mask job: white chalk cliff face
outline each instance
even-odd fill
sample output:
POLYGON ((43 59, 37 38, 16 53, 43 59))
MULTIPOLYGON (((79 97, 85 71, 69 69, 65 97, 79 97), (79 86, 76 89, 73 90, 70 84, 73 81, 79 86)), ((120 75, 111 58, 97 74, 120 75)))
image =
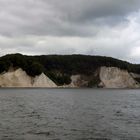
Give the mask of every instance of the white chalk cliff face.
POLYGON ((31 77, 26 74, 26 72, 21 69, 18 69, 14 71, 9 72, 11 71, 1 74, 0 77, 0 87, 57 87, 55 83, 51 80, 44 74, 43 73, 40 75, 35 77, 31 77))
MULTIPOLYGON (((99 71, 98 72, 99 77, 100 81, 98 85, 98 87, 107 88, 140 88, 140 84, 134 79, 136 78, 140 78, 140 75, 132 73, 127 72, 129 71, 118 69, 120 68, 112 67, 101 67, 99 71)), ((82 85, 87 85, 88 82, 87 79, 83 79, 81 75, 72 75, 71 78, 71 84, 70 84, 64 87, 85 87, 82 85)), ((90 77, 89 78, 90 80, 90 77)))
POLYGON ((83 78, 82 80, 82 76, 80 75, 72 75, 71 78, 71 85, 70 83, 69 87, 74 87, 72 88, 77 87, 85 87, 83 85, 87 84, 87 80, 86 82, 83 78))
MULTIPOLYGON (((101 67, 99 71, 98 70, 99 80, 99 87, 108 88, 140 88, 140 84, 134 79, 136 78, 140 78, 140 75, 132 73, 127 72, 129 71, 122 70, 118 68, 114 67, 101 67)), ((0 87, 58 87, 56 84, 43 73, 38 76, 34 77, 29 76, 26 72, 21 69, 16 69, 18 70, 14 70, 4 73, 0 74, 0 87)), ((72 75, 71 78, 72 81, 71 84, 67 85, 59 86, 64 88, 67 87, 75 87, 73 88, 80 87, 87 87, 88 83, 91 79, 92 78, 91 76, 77 75, 72 75)))
POLYGON ((51 80, 43 73, 41 75, 37 76, 33 79, 33 85, 31 86, 36 87, 57 87, 55 83, 51 80))
POLYGON ((140 86, 138 82, 134 80, 134 79, 130 73, 128 73, 128 71, 118 69, 120 68, 113 67, 101 67, 99 76, 100 76, 101 83, 99 84, 106 88, 139 88, 140 86))

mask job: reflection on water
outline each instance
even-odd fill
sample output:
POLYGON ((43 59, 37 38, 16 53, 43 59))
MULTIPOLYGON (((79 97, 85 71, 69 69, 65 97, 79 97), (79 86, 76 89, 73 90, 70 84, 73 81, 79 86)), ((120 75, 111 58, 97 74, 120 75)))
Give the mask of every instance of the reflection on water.
POLYGON ((125 140, 136 140, 140 138, 140 90, 104 90, 82 89, 15 89, 1 89, 0 92, 0 139, 5 140, 47 140, 111 140, 125 140))

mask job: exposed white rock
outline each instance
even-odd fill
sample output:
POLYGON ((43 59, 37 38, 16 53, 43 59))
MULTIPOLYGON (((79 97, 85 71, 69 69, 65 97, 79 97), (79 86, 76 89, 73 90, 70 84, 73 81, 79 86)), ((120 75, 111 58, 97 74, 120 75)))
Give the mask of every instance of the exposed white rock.
POLYGON ((0 75, 0 86, 3 87, 31 87, 31 79, 26 73, 26 72, 21 69, 17 69, 16 71, 12 71, 4 73, 0 75))
POLYGON ((37 76, 34 78, 27 75, 26 72, 21 69, 18 69, 14 71, 11 71, 4 73, 0 75, 0 86, 3 87, 56 87, 55 83, 52 82, 46 75, 42 73, 41 75, 37 76))
POLYGON ((57 87, 55 83, 51 80, 43 73, 41 75, 37 76, 33 79, 33 87, 57 87))
POLYGON ((79 75, 72 75, 71 78, 71 82, 70 86, 73 87, 78 87, 79 85, 79 81, 81 81, 81 76, 79 75))
MULTIPOLYGON (((41 75, 34 77, 30 77, 30 76, 26 74, 26 72, 21 69, 14 70, 14 69, 7 72, 0 74, 0 87, 57 87, 57 85, 43 73, 41 75)), ((100 80, 101 81, 99 85, 100 87, 109 88, 139 88, 140 86, 140 84, 134 79, 140 77, 140 75, 132 73, 128 73, 127 71, 114 67, 101 67, 99 72, 98 70, 98 72, 100 80)), ((92 78, 91 76, 77 75, 72 75, 71 78, 72 81, 71 84, 62 86, 60 87, 85 87, 92 78)))
POLYGON ((132 73, 130 73, 133 78, 140 78, 140 74, 132 73))
POLYGON ((88 79, 87 81, 85 77, 87 76, 79 75, 72 75, 71 78, 71 83, 68 85, 61 86, 64 87, 76 88, 81 87, 86 87, 88 83, 88 79))
POLYGON ((66 87, 70 88, 74 88, 79 87, 77 83, 81 78, 81 76, 79 75, 72 75, 71 78, 71 83, 67 85, 60 86, 58 87, 68 88, 66 87))
POLYGON ((139 85, 127 71, 119 69, 120 68, 112 67, 101 67, 99 76, 100 76, 101 83, 100 84, 104 86, 102 87, 109 88, 136 88, 140 87, 139 85))

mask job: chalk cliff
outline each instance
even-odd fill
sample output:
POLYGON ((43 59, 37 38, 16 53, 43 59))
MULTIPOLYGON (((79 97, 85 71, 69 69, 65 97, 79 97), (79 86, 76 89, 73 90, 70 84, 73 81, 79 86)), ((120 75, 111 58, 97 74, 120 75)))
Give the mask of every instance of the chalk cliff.
POLYGON ((128 74, 128 71, 119 69, 120 68, 112 67, 101 67, 99 77, 100 75, 100 82, 101 80, 100 85, 101 85, 106 88, 136 88, 140 87, 139 83, 134 79, 133 74, 132 76, 129 72, 128 74))
POLYGON ((57 87, 57 85, 43 73, 41 75, 37 76, 34 78, 33 78, 32 82, 33 80, 32 86, 35 87, 57 87))
POLYGON ((3 87, 56 87, 56 84, 51 80, 44 74, 43 73, 40 75, 35 77, 31 77, 26 74, 26 72, 19 68, 20 69, 14 70, 16 71, 11 71, 4 73, 3 72, 0 76, 0 86, 3 87))
POLYGON ((139 88, 140 86, 139 82, 134 79, 139 78, 140 78, 140 74, 130 73, 128 71, 119 69, 120 68, 114 67, 101 67, 100 70, 96 71, 96 77, 95 79, 95 75, 90 76, 76 75, 72 75, 71 78, 71 84, 70 84, 65 87, 88 87, 91 79, 93 84, 94 83, 95 84, 91 87, 109 88, 139 88), (98 78, 97 76, 98 74, 98 78))
MULTIPOLYGON (((114 67, 102 67, 92 75, 86 76, 88 75, 72 75, 71 78, 71 83, 68 85, 64 85, 59 87, 74 87, 72 88, 79 87, 91 87, 91 83, 93 88, 94 87, 111 88, 139 88, 140 86, 139 82, 136 80, 134 79, 140 78, 140 75, 133 73, 129 73, 128 71, 119 69, 120 68, 114 67)), ((10 71, 0 74, 0 87, 58 87, 54 82, 43 73, 37 76, 33 77, 30 76, 24 71, 20 68, 15 70, 10 71)))

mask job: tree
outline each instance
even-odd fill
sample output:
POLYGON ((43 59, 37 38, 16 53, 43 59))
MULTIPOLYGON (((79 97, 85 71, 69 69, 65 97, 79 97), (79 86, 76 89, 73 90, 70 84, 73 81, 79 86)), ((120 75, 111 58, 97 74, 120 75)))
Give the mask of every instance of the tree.
POLYGON ((5 72, 3 71, 8 71, 10 66, 10 64, 11 63, 7 62, 0 61, 0 73, 5 72))
POLYGON ((33 76, 33 77, 37 75, 39 75, 44 71, 44 67, 39 63, 37 62, 33 62, 27 69, 26 71, 28 75, 33 76))

